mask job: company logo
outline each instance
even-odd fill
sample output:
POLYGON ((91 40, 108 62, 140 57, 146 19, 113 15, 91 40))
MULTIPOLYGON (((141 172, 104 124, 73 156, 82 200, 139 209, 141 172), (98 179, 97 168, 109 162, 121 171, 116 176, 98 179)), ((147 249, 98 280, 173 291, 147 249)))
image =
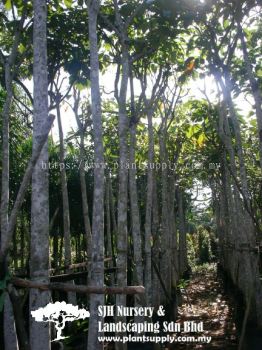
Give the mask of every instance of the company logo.
POLYGON ((81 319, 85 319, 90 317, 90 312, 84 309, 79 309, 78 307, 71 304, 68 304, 64 302, 57 302, 48 304, 44 307, 31 312, 32 317, 34 317, 35 321, 40 322, 53 322, 55 326, 57 333, 57 337, 52 341, 56 341, 66 338, 62 336, 62 332, 65 326, 65 322, 70 322, 81 319))

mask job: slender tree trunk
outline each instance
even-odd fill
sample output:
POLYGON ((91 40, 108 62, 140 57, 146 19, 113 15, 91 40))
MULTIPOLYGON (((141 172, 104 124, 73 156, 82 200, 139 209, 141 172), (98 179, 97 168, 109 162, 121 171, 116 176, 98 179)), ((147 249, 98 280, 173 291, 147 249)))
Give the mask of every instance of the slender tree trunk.
POLYGON ((178 207, 179 227, 179 267, 180 275, 181 277, 186 270, 188 265, 187 260, 187 248, 186 235, 185 218, 185 214, 184 203, 183 194, 182 190, 179 188, 177 189, 178 207))
MULTIPOLYGON (((112 254, 113 266, 116 267, 116 247, 117 237, 116 239, 117 233, 116 213, 115 206, 115 200, 113 192, 112 183, 110 176, 108 179, 109 193, 110 215, 111 214, 112 233, 111 237, 112 241, 112 254)), ((116 281, 116 273, 115 275, 115 283, 116 281)))
POLYGON ((172 293, 174 289, 175 290, 176 290, 177 282, 179 278, 179 271, 178 254, 177 237, 177 233, 176 218, 174 204, 176 189, 175 175, 174 174, 170 174, 169 189, 170 187, 169 196, 169 220, 170 232, 171 238, 170 236, 171 244, 171 281, 172 293))
MULTIPOLYGON (((166 290, 170 296, 171 290, 171 260, 170 249, 171 245, 170 238, 169 215, 168 184, 167 154, 166 149, 166 131, 162 131, 159 137, 160 151, 160 159, 162 168, 161 179, 162 184, 161 193, 161 203, 162 207, 161 214, 161 265, 160 265, 163 278, 165 282, 166 290)), ((165 296, 162 291, 163 299, 165 296)))
MULTIPOLYGON (((157 175, 155 171, 153 173, 153 184, 152 207, 152 236, 153 240, 152 253, 151 260, 152 258, 155 262, 158 268, 160 269, 160 234, 159 211, 158 202, 157 182, 157 178, 156 180, 157 175)), ((153 301, 153 305, 156 306, 160 305, 160 288, 161 288, 158 276, 157 275, 155 270, 153 268, 152 279, 152 284, 153 296, 152 294, 153 301)))
POLYGON ((65 160, 64 139, 63 130, 62 126, 60 110, 59 101, 57 101, 57 118, 59 134, 59 154, 60 162, 61 184, 62 197, 63 213, 63 224, 64 236, 65 266, 69 266, 71 263, 71 247, 70 226, 70 216, 69 203, 67 183, 67 179, 65 165, 65 160))
MULTIPOLYGON (((32 180, 32 197, 31 220, 30 270, 31 281, 45 283, 49 283, 49 204, 48 181, 48 169, 41 164, 48 164, 48 143, 46 143, 42 150, 41 154, 33 171, 32 180)), ((46 29, 47 8, 45 0, 34 0, 34 29, 33 34, 34 64, 33 68, 34 86, 34 118, 33 141, 33 153, 35 152, 39 142, 45 122, 48 116, 48 90, 47 67, 47 52, 46 29)), ((50 332, 48 323, 36 322, 30 315, 30 341, 31 349, 38 350, 46 350, 50 349, 50 332)), ((36 310, 47 305, 51 299, 49 291, 41 292, 37 289, 30 290, 29 307, 30 311, 36 310)))
MULTIPOLYGON (((129 73, 129 62, 128 51, 124 44, 122 44, 122 58, 121 62, 122 66, 122 75, 119 99, 118 103, 119 107, 118 133, 119 135, 119 180, 118 203, 118 218, 117 223, 118 227, 117 244, 117 285, 123 287, 127 285, 127 254, 128 250, 127 235, 127 202, 128 198, 127 194, 128 186, 128 151, 127 142, 128 122, 126 108, 126 98, 129 73)), ((126 295, 116 295, 116 306, 126 306, 126 295)), ((127 348, 126 344, 116 343, 116 350, 123 350, 127 348)), ((119 317, 119 321, 125 322, 125 317, 119 317)))
POLYGON ((147 181, 147 189, 146 206, 145 229, 145 245, 144 249, 145 253, 145 270, 144 277, 145 275, 145 280, 144 284, 146 289, 146 297, 148 306, 152 304, 152 274, 151 253, 152 246, 151 248, 152 236, 152 216, 153 194, 153 179, 154 147, 154 135, 152 117, 153 119, 153 111, 149 110, 147 115, 148 123, 148 158, 147 181))
POLYGON ((82 203, 83 217, 84 221, 85 233, 87 249, 87 257, 89 261, 90 259, 92 254, 91 253, 91 245, 92 237, 90 221, 89 216, 89 210, 88 203, 87 190, 85 176, 85 161, 84 140, 84 133, 82 130, 80 133, 80 168, 79 166, 80 176, 81 195, 82 203))
POLYGON ((25 231, 25 226, 26 226, 24 222, 25 218, 24 213, 22 213, 21 216, 21 229, 20 244, 20 248, 21 252, 20 257, 21 261, 21 265, 20 265, 23 270, 25 267, 25 246, 26 246, 25 242, 26 238, 25 231))
POLYGON ((53 235, 53 264, 52 268, 57 269, 59 264, 58 247, 58 237, 59 237, 57 232, 56 231, 53 235))
POLYGON ((112 252, 112 246, 111 227, 111 223, 110 204, 110 195, 109 182, 107 178, 106 185, 106 195, 105 199, 106 215, 106 234, 107 232, 106 241, 106 252, 108 253, 105 255, 110 257, 113 255, 112 252))
POLYGON ((110 205, 111 218, 112 224, 112 229, 115 236, 117 232, 116 212, 115 207, 115 201, 113 191, 111 178, 109 176, 108 182, 109 180, 109 187, 110 205))
MULTIPOLYGON (((113 255, 112 243, 111 224, 110 202, 110 188, 109 181, 107 178, 106 185, 105 203, 106 213, 106 256, 112 257, 113 255)), ((114 285, 113 275, 111 274, 110 273, 109 281, 109 285, 114 285)), ((108 267, 111 268, 113 267, 113 260, 110 260, 108 264, 108 267)))
MULTIPOLYGON (((130 159, 129 180, 129 191, 131 211, 132 235, 133 244, 134 260, 134 279, 135 285, 143 285, 143 272, 142 249, 141 231, 139 210, 136 177, 137 172, 136 171, 135 153, 136 145, 136 121, 131 122, 130 133, 130 140, 129 155, 130 159)), ((134 305, 138 307, 144 304, 142 300, 140 296, 135 296, 135 303, 134 305)), ((135 318, 135 322, 142 321, 141 317, 135 318)))
POLYGON ((80 143, 79 166, 80 181, 81 191, 82 206, 85 234, 85 239, 86 245, 87 259, 90 261, 92 253, 91 251, 91 247, 92 235, 90 222, 89 215, 89 209, 88 204, 87 189, 85 175, 85 133, 86 129, 80 118, 78 113, 80 100, 80 92, 74 91, 74 105, 73 109, 75 117, 78 127, 80 135, 80 143))
MULTIPOLYGON (((257 258, 250 249, 254 249, 255 243, 255 233, 253 224, 249 215, 243 205, 236 182, 237 174, 235 155, 230 132, 225 106, 224 103, 219 111, 220 118, 220 125, 219 130, 221 138, 225 145, 229 155, 229 159, 231 178, 228 171, 225 172, 226 176, 225 179, 226 193, 228 201, 228 205, 230 216, 230 220, 232 224, 232 230, 225 245, 225 249, 229 249, 228 260, 228 269, 234 282, 242 292, 245 298, 246 305, 251 302, 250 311, 248 315, 249 319, 255 319, 258 325, 261 326, 262 305, 261 301, 262 291, 261 283, 259 277, 258 262, 257 258), (233 176, 233 186, 230 180, 233 176)), ((245 186, 245 174, 240 171, 241 184, 243 189, 243 180, 245 186)), ((223 163, 228 166, 225 158, 223 163)), ((238 157, 241 155, 238 150, 238 157)), ((237 148, 239 145, 237 140, 237 142, 237 148)), ((245 193, 244 198, 245 201, 245 193)))
MULTIPOLYGON (((24 21, 24 14, 23 14, 16 32, 10 56, 7 59, 5 65, 5 77, 6 91, 7 93, 2 112, 2 167, 1 190, 1 247, 6 244, 7 238, 8 227, 9 195, 9 140, 10 112, 13 96, 12 86, 13 76, 12 70, 14 66, 17 55, 18 46, 20 41, 20 37, 24 21)), ((18 349, 17 337, 14 322, 13 310, 9 296, 10 295, 6 295, 4 307, 4 336, 5 350, 14 350, 18 349)), ((6 266, 0 274, 5 273, 7 266, 6 266)))
MULTIPOLYGON (((59 95, 56 102, 57 104, 57 116, 59 135, 60 148, 59 149, 60 166, 61 180, 62 199, 63 209, 63 213, 64 247, 64 254, 65 266, 71 265, 71 244, 70 221, 70 213, 67 182, 66 170, 65 157, 64 138, 61 117, 59 102, 59 95)), ((68 302, 74 305, 77 303, 75 294, 70 292, 68 295, 68 302)))
MULTIPOLYGON (((104 162, 103 139, 103 132, 101 110, 101 101, 99 83, 99 61, 98 54, 97 31, 97 18, 101 1, 93 0, 88 3, 89 19, 89 35, 91 84, 92 113, 94 136, 94 160, 97 165, 94 170, 94 193, 93 210, 92 233, 92 260, 90 282, 92 286, 100 287, 104 287, 104 162)), ((103 344, 98 341, 98 321, 102 322, 102 318, 97 315, 98 306, 104 304, 104 295, 90 294, 90 316, 88 335, 88 350, 103 350, 103 344)))
MULTIPOLYGON (((12 92, 12 88, 11 69, 9 62, 6 68, 5 77, 7 93, 6 99, 3 107, 2 120, 2 164, 1 195, 1 247, 5 244, 7 236, 8 226, 9 195, 9 129, 10 121, 9 123, 11 105, 13 96, 12 92)), ((14 350, 18 349, 18 346, 16 332, 14 321, 13 310, 11 302, 8 294, 6 293, 4 308, 4 336, 5 350, 14 350)))
POLYGON ((58 253, 58 257, 59 267, 63 266, 62 259, 63 261, 63 237, 59 231, 58 235, 59 249, 58 253))
POLYGON ((243 150, 241 132, 239 122, 235 110, 232 99, 231 94, 232 88, 231 90, 230 76, 227 70, 225 75, 226 83, 225 85, 223 81, 219 76, 219 82, 223 94, 224 100, 227 105, 229 109, 229 115, 233 124, 235 134, 236 144, 236 151, 239 161, 239 171, 244 199, 250 208, 250 198, 249 194, 247 178, 246 169, 243 150))

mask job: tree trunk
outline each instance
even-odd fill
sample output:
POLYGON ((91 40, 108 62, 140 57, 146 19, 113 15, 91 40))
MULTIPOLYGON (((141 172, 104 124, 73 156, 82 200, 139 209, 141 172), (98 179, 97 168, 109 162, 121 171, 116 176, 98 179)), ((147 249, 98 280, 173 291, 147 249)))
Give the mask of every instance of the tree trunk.
POLYGON ((227 105, 229 110, 229 115, 231 119, 234 129, 235 136, 236 142, 236 151, 239 161, 239 172, 241 181, 242 191, 244 198, 249 208, 250 206, 250 198, 249 194, 247 178, 246 169, 243 150, 241 132, 239 122, 235 110, 232 99, 231 94, 232 89, 230 81, 230 76, 227 70, 226 71, 225 77, 226 83, 225 85, 221 77, 219 77, 219 81, 224 99, 224 101, 227 105))
POLYGON ((174 205, 176 189, 175 174, 170 173, 169 189, 170 187, 169 196, 169 221, 171 240, 171 282, 172 292, 176 289, 178 278, 179 280, 179 271, 178 254, 177 237, 177 233, 176 218, 174 205))
MULTIPOLYGON (((158 201, 157 182, 156 177, 157 175, 155 171, 153 173, 153 184, 152 207, 152 241, 153 239, 152 253, 151 260, 153 256, 153 258, 159 270, 160 267, 160 236, 159 213, 158 201)), ((153 300, 152 305, 156 306, 160 305, 160 288, 161 288, 158 276, 157 275, 155 269, 153 269, 152 278, 152 289, 153 291, 152 296, 153 300)))
MULTIPOLYGON (((61 183, 62 197, 63 213, 64 247, 64 254, 65 266, 71 265, 71 244, 70 221, 70 214, 69 203, 67 183, 66 168, 65 159, 64 138, 61 117, 59 101, 59 95, 56 102, 57 104, 57 118, 59 134, 59 155, 60 163, 61 183)), ((68 295, 68 302, 71 304, 76 305, 77 301, 76 300, 76 295, 70 292, 68 295)))
MULTIPOLYGON (((48 143, 46 142, 34 168, 32 178, 32 197, 31 220, 31 235, 30 258, 30 272, 31 280, 35 282, 48 283, 49 279, 49 206, 48 179, 48 169, 42 165, 48 163, 48 143)), ((33 35, 34 63, 33 67, 34 89, 34 113, 33 144, 33 154, 36 150, 48 115, 48 90, 47 67, 47 52, 46 29, 47 8, 45 0, 34 0, 34 28, 33 35)), ((30 341, 31 349, 38 350, 46 350, 50 349, 50 339, 49 324, 37 322, 30 316, 30 341)), ((30 289, 29 307, 30 311, 36 310, 47 305, 51 299, 49 291, 41 292, 37 289, 30 289)))
MULTIPOLYGON (((118 103, 119 107, 118 133, 119 135, 119 180, 118 203, 118 218, 117 223, 118 227, 117 244, 117 285, 123 287, 127 285, 127 254, 128 250, 127 237, 127 202, 128 198, 127 194, 128 186, 128 152, 127 143, 128 121, 126 109, 126 98, 129 73, 129 58, 127 49, 124 43, 122 45, 122 57, 121 61, 122 67, 122 75, 119 99, 118 103)), ((126 295, 116 295, 116 306, 126 306, 126 295)), ((123 350, 127 348, 126 344, 116 343, 116 350, 123 350)), ((119 317, 118 321, 125 322, 125 317, 119 317)))
POLYGON ((153 236, 152 235, 152 216, 153 194, 153 179, 154 147, 154 135, 152 118, 153 116, 153 111, 149 110, 147 115, 148 123, 148 157, 147 180, 147 189, 146 206, 145 229, 145 245, 144 249, 145 253, 145 274, 144 272, 145 280, 144 284, 146 291, 146 305, 152 305, 152 270, 151 259, 152 259, 151 255, 152 251, 151 252, 152 240, 153 236))
MULTIPOLYGON (((116 213, 115 206, 115 201, 113 191, 111 178, 109 177, 108 181, 109 183, 109 187, 110 211, 111 213, 112 229, 115 236, 117 232, 116 213)), ((113 252, 114 254, 114 251, 113 252)))
POLYGON ((89 216, 89 210, 88 203, 87 190, 85 176, 85 165, 84 167, 85 162, 84 139, 84 132, 80 130, 80 169, 79 167, 80 175, 81 196, 82 202, 83 217, 84 221, 85 233, 87 249, 87 257, 89 261, 92 255, 91 251, 91 247, 92 237, 90 221, 89 216))
POLYGON ((187 260, 187 247, 186 236, 185 217, 184 200, 182 191, 179 187, 177 190, 178 206, 179 227, 179 269, 180 275, 181 277, 186 270, 188 265, 187 260))
MULTIPOLYGON (((136 145, 136 121, 131 122, 130 133, 130 140, 129 155, 130 159, 129 178, 129 191, 131 211, 132 235, 133 244, 134 260, 134 269, 133 274, 134 280, 134 284, 143 285, 143 272, 142 249, 141 234, 140 219, 137 188, 136 177, 137 172, 136 171, 135 153, 136 145)), ((144 304, 142 300, 141 300, 140 296, 135 297, 135 301, 134 305, 138 307, 144 304)), ((141 317, 135 318, 135 322, 142 321, 141 317)))
MULTIPOLYGON (((227 267, 233 281, 243 293, 246 305, 251 304, 248 318, 256 321, 259 326, 261 326, 262 305, 261 300, 262 292, 262 288, 259 276, 258 263, 257 258, 253 252, 255 244, 255 233, 253 223, 243 204, 237 185, 237 171, 235 159, 235 155, 231 137, 225 105, 223 104, 219 111, 219 119, 220 126, 219 128, 220 136, 225 145, 229 155, 229 171, 225 171, 225 181, 226 195, 228 202, 228 208, 230 215, 230 220, 232 227, 231 233, 225 243, 225 250, 229 250, 224 255, 228 257, 227 262, 227 267), (230 180, 233 176, 233 186, 230 180)), ((240 173, 241 183, 243 187, 243 180, 245 183, 245 178, 240 173)), ((224 158, 224 164, 227 166, 226 158, 224 158)), ((239 151, 237 156, 240 156, 239 151)), ((243 197, 245 201, 245 194, 243 197)))
POLYGON ((82 207, 84 224, 85 230, 85 236, 86 246, 87 258, 90 262, 92 253, 91 251, 91 247, 92 235, 90 222, 89 215, 88 201, 85 174, 85 145, 84 141, 85 135, 85 128, 78 114, 79 105, 80 99, 80 92, 77 94, 75 91, 74 98, 75 96, 74 106, 73 110, 78 127, 80 135, 80 144, 79 167, 80 181, 81 191, 82 207))
MULTIPOLYGON (((5 244, 7 238, 8 224, 9 196, 9 124, 10 112, 13 94, 12 92, 12 88, 11 67, 10 62, 7 62, 5 73, 5 81, 6 85, 7 93, 6 99, 3 107, 2 118, 2 167, 1 190, 1 247, 5 244)), ((6 294, 4 308, 4 336, 5 350, 14 350, 18 349, 18 345, 17 340, 16 331, 14 323, 13 308, 8 294, 6 294)))
MULTIPOLYGON (((106 256, 113 257, 113 244, 112 237, 111 222, 110 203, 110 187, 109 180, 107 177, 106 186, 105 200, 106 218, 106 256)), ((110 274, 109 279, 109 285, 111 286, 115 284, 114 277, 113 279, 113 274, 110 274)), ((111 259, 108 263, 108 265, 107 265, 109 269, 114 267, 113 259, 111 259)), ((108 177, 110 176, 109 174, 108 177)))
MULTIPOLYGON (((116 213, 115 206, 115 200, 113 192, 111 177, 109 176, 108 180, 109 192, 109 202, 110 206, 111 222, 112 232, 111 236, 112 242, 112 254, 113 266, 116 267, 116 257, 117 233, 116 213)), ((116 280, 116 273, 115 275, 115 282, 116 280)))
MULTIPOLYGON (((160 153, 160 160, 162 168, 161 177, 162 186, 161 189, 161 203, 162 207, 161 214, 161 261, 160 268, 163 278, 169 296, 171 292, 171 258, 170 251, 171 245, 170 236, 169 217, 168 180, 167 158, 166 145, 166 131, 161 131, 163 132, 159 135, 160 153)), ((165 298, 165 296, 162 290, 162 297, 165 298)))
MULTIPOLYGON (((92 114, 94 138, 94 160, 97 166, 94 169, 94 192, 93 209, 92 232, 92 255, 90 283, 94 286, 103 288, 104 284, 104 162, 103 139, 103 132, 101 110, 101 101, 99 83, 99 61, 98 54, 97 31, 97 18, 101 1, 94 0, 88 3, 89 19, 89 36, 90 58, 90 72, 91 88, 92 110, 92 114)), ((104 305, 104 295, 90 294, 90 316, 88 335, 88 350, 103 350, 103 344, 98 341, 98 321, 102 322, 102 318, 98 316, 97 310, 99 305, 104 305)))

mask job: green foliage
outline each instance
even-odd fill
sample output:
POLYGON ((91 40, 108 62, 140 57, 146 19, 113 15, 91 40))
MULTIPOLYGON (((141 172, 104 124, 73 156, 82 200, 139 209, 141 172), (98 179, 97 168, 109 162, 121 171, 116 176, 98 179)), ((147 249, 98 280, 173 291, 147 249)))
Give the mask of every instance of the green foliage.
POLYGON ((5 5, 5 7, 7 11, 11 10, 12 6, 12 1, 10 0, 6 0, 5 5))
POLYGON ((211 239, 210 234, 206 229, 202 228, 200 228, 198 232, 198 260, 200 264, 206 263, 210 263, 212 261, 213 257, 212 251, 211 248, 211 239))
POLYGON ((178 281, 177 287, 178 289, 182 289, 182 290, 187 288, 188 284, 189 284, 189 280, 181 279, 178 281))

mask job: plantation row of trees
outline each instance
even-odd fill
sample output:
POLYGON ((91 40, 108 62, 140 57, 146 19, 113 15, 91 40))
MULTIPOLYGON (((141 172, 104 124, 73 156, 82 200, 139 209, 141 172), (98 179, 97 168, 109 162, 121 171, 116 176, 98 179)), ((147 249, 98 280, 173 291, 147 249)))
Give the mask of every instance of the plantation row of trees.
MULTIPOLYGON (((88 341, 81 345, 89 350, 102 349, 103 344, 98 343, 98 321, 97 306, 106 303, 120 305, 151 306, 165 305, 172 311, 170 317, 175 317, 177 285, 188 269, 187 234, 193 235, 197 225, 196 204, 199 198, 195 192, 197 186, 210 189, 211 197, 203 199, 212 211, 214 220, 205 224, 217 234, 219 259, 235 285, 243 294, 249 320, 261 327, 262 299, 258 248, 261 238, 262 111, 261 106, 261 4, 260 0, 236 1, 189 1, 153 0, 121 2, 116 0, 64 1, 35 1, 8 0, 1 6, 0 34, 1 178, 0 306, 2 310, 2 335, 6 350, 24 349, 43 350, 50 349, 50 324, 35 322, 29 312, 47 305, 51 299, 65 299, 71 304, 84 303, 90 311, 88 326, 88 341), (145 294, 126 295, 131 289, 115 295, 90 294, 87 300, 77 292, 77 285, 88 285, 101 290, 105 286, 145 286, 145 294), (51 290, 52 282, 67 282, 64 295, 51 290), (19 287, 19 281, 15 276, 32 281, 29 294, 19 287), (70 113, 74 116, 76 128, 68 133, 64 133, 70 113), (54 122, 59 136, 48 135, 54 122), (108 86, 102 87, 99 81, 103 75, 108 81, 108 86), (34 287, 38 284, 44 286, 50 283, 47 292, 34 287), (239 109, 239 101, 245 100, 246 109, 239 109), (29 90, 33 81, 33 94, 29 90)), ((126 344, 116 343, 116 350, 126 350, 126 344)))

